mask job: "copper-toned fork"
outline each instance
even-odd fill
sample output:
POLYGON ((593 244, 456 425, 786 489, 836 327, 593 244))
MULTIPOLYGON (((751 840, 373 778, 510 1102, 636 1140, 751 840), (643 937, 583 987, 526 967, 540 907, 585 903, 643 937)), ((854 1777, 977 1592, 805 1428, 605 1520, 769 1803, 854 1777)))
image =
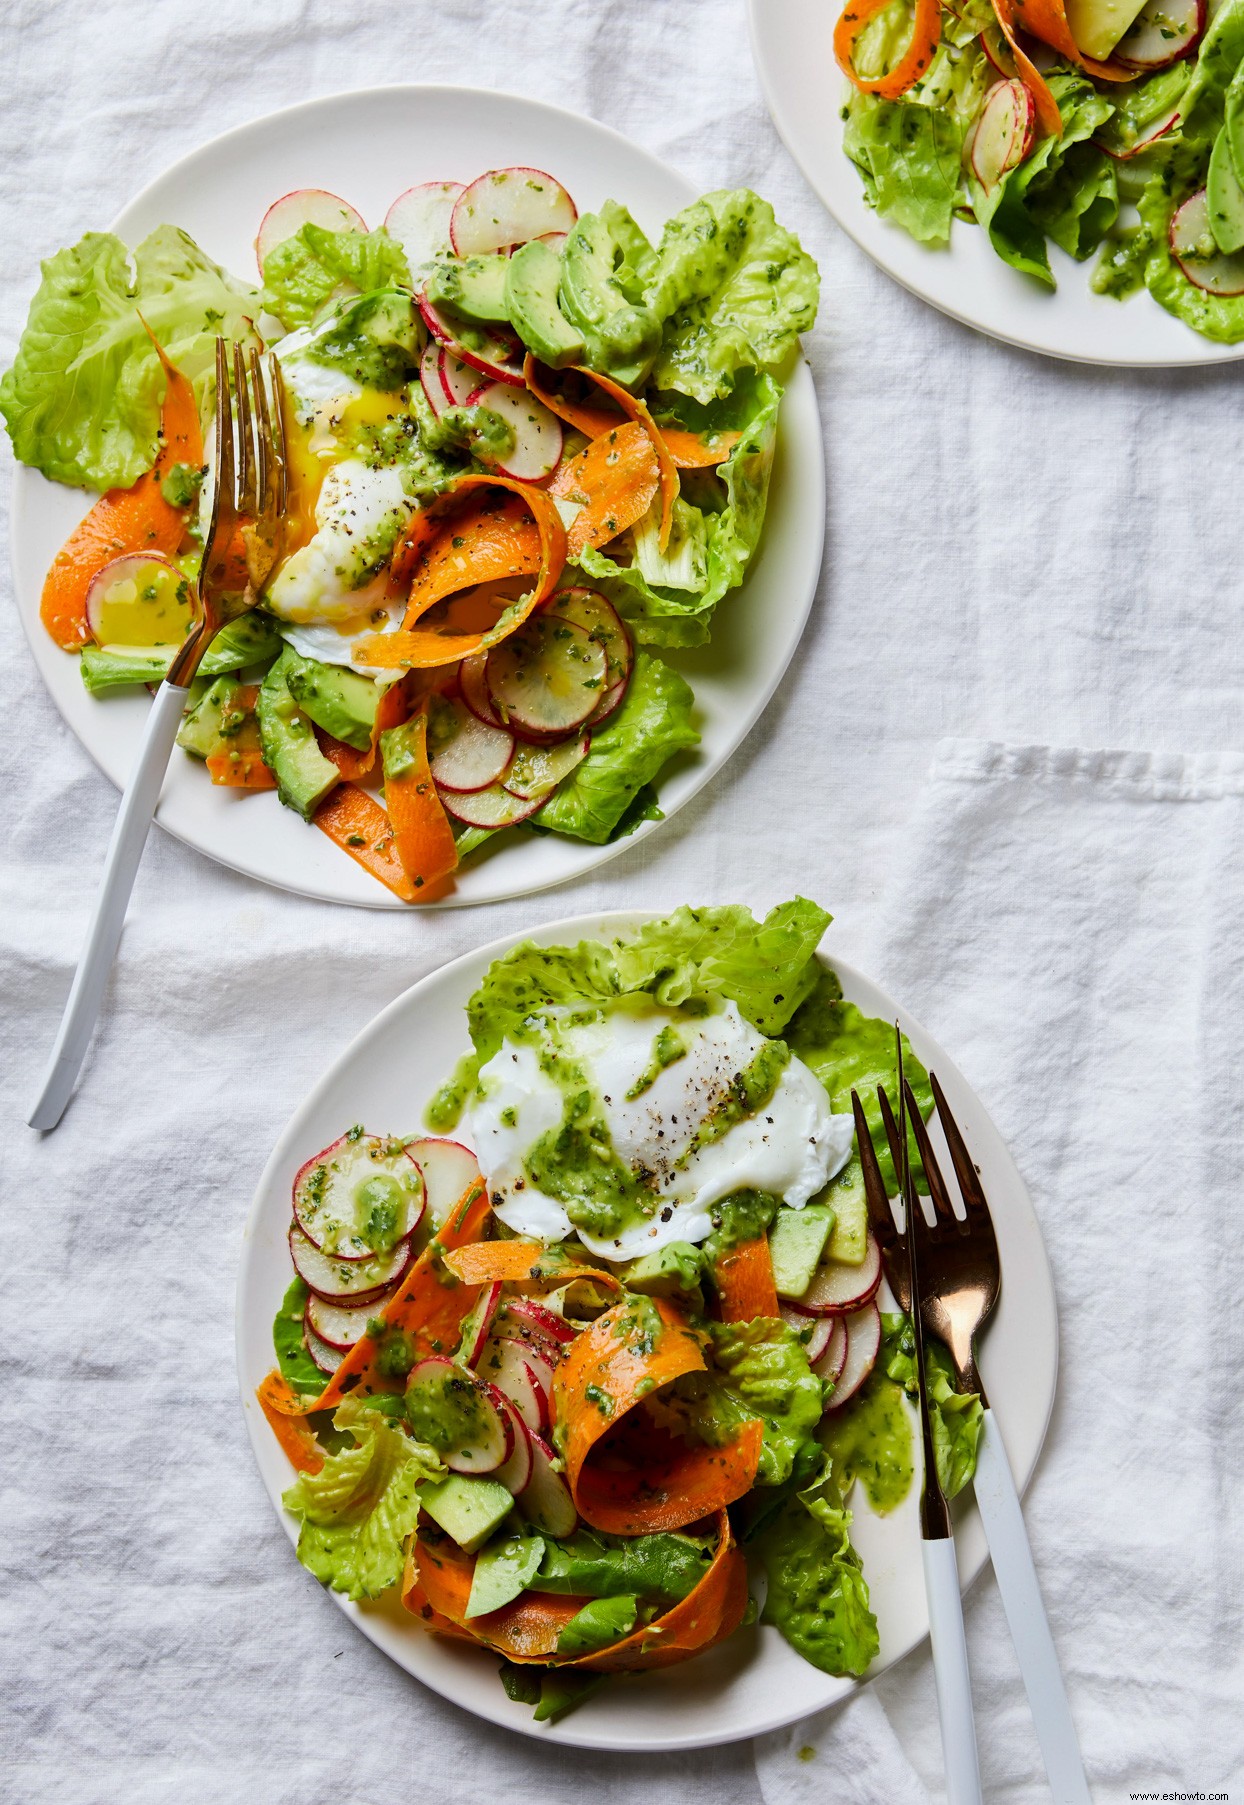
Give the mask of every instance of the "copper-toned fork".
POLYGON ((207 648, 224 618, 227 589, 236 587, 236 545, 240 533, 249 578, 243 595, 229 597, 231 617, 251 608, 276 559, 287 490, 280 373, 275 357, 268 357, 267 383, 257 350, 246 361, 235 343, 232 353, 236 414, 230 397, 229 362, 225 340, 216 339, 215 494, 199 581, 196 617, 151 705, 136 763, 124 791, 106 858, 98 897, 39 1098, 28 1121, 32 1127, 48 1131, 58 1125, 73 1089, 91 1036, 120 938, 128 902, 192 681, 207 648))
MULTIPOLYGON (((905 1122, 910 1119, 934 1211, 931 1227, 917 1201, 910 1220, 915 1224, 923 1325, 947 1347, 960 1389, 979 1393, 984 1409, 973 1485, 1053 1796, 1058 1805, 1089 1805, 1090 1795, 1076 1733, 1008 1458, 978 1370, 975 1341, 997 1303, 1001 1287, 1001 1263, 989 1206, 979 1174, 935 1073, 929 1079, 962 1203, 962 1215, 956 1210, 932 1141, 909 1084, 903 1087, 899 1122, 883 1089, 877 1090, 882 1119, 897 1171, 906 1155, 905 1122)), ((910 1314, 905 1237, 897 1228, 866 1125, 859 1140, 870 1219, 881 1246, 887 1278, 900 1306, 910 1314)), ((858 1132, 864 1111, 853 1096, 858 1132)))

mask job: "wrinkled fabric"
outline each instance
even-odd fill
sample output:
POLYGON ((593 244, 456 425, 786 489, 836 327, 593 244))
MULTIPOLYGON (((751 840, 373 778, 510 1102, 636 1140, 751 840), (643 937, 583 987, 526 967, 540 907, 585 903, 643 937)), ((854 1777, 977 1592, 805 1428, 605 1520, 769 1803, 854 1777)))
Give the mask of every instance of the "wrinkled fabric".
MULTIPOLYGON (((475 1805, 505 1783, 524 1800, 908 1800, 942 1793, 931 1671, 921 1651, 844 1710, 763 1744, 651 1759, 548 1749, 477 1722, 409 1680, 352 1629, 295 1560, 262 1492, 243 1433, 232 1355, 234 1291, 248 1201, 278 1129, 324 1068, 392 996, 447 959, 498 934, 598 907, 740 900, 762 910, 799 888, 837 912, 827 944, 901 994, 959 1060, 1010 1138, 1042 1212, 1063 1308, 1063 1389, 1027 1511, 1091 1766, 1104 1798, 1163 1777, 1209 1788, 1242 1772, 1229 1701, 1240 1698, 1238 1533, 1227 1451, 1239 1442, 1239 1286, 1224 1233, 1240 1146, 1232 1114, 1235 794, 1184 802, 1187 772, 1244 741, 1244 637, 1238 629, 1238 389, 1231 371, 1107 372, 1055 364, 989 342, 933 313, 874 269, 828 219, 783 150, 758 94, 741 0, 429 1, 405 10, 374 0, 133 4, 7 0, 2 57, 0 358, 11 358, 41 257, 106 222, 146 182, 217 131, 315 95, 387 80, 473 81, 586 111, 665 158, 703 188, 751 183, 822 263, 822 317, 806 343, 823 411, 828 469, 828 550, 815 615, 787 678, 734 761, 672 822, 585 881, 505 907, 421 916, 352 913, 277 894, 222 870, 157 831, 149 843, 100 1031, 63 1127, 42 1142, 24 1126, 85 928, 117 800, 44 695, 11 604, 0 607, 5 859, 0 863, 0 1140, 7 1239, 0 1274, 0 1794, 30 1805, 253 1799, 259 1805, 371 1805, 377 1798, 475 1805), (966 750, 932 758, 946 733, 992 743, 1136 747, 1150 795, 1050 753, 966 750)), ((991 1578, 968 1605, 990 1796, 1037 1805, 1045 1783, 991 1578)))

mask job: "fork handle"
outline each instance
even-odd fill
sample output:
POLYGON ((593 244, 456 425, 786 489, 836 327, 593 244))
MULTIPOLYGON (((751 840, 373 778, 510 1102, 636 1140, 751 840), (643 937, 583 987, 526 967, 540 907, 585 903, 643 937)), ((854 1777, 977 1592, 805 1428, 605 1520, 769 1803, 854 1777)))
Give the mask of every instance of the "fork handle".
POLYGON ((51 1130, 59 1123, 72 1091, 92 1033, 120 939, 128 902, 186 701, 187 690, 166 681, 160 685, 148 715, 138 759, 124 791, 108 850, 98 897, 39 1097, 28 1120, 34 1129, 51 1130))
POLYGON ((1055 1805, 1091 1805, 1091 1797, 1065 1687, 1044 1604, 1012 1472, 995 1416, 985 1409, 978 1446, 974 1493, 989 1545, 993 1565, 1055 1805))
POLYGON ((948 1805, 981 1805, 982 1797, 961 1596, 954 1538, 950 1537, 922 1541, 922 1549, 936 1689, 945 1765, 948 1805))

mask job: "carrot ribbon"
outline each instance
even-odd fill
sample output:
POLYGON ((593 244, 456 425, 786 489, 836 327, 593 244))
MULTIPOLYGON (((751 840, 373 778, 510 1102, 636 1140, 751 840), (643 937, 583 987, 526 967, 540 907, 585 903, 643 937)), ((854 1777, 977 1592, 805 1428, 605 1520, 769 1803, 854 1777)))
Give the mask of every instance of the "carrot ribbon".
POLYGON ((651 437, 639 421, 627 421, 592 440, 585 448, 559 466, 549 486, 549 494, 578 503, 580 508, 567 530, 567 556, 574 560, 586 546, 601 548, 644 517, 661 487, 661 466, 651 437))
POLYGON ((776 1317, 779 1313, 769 1243, 766 1236, 760 1236, 735 1247, 717 1260, 713 1276, 719 1296, 722 1321, 749 1321, 759 1317, 776 1317))
POLYGON ((858 90, 892 100, 900 98, 918 81, 928 67, 940 37, 942 0, 915 0, 911 38, 903 55, 891 70, 878 77, 868 79, 857 72, 853 60, 856 41, 866 26, 890 5, 891 0, 849 0, 835 27, 833 42, 835 56, 841 68, 858 90))
POLYGON ((458 856, 453 830, 434 784, 427 753, 427 716, 419 715, 413 722, 392 730, 404 744, 405 755, 400 770, 386 772, 385 801, 399 862, 416 891, 431 894, 431 887, 443 883, 457 868, 458 856))
POLYGON ((396 850, 396 836, 391 820, 372 794, 354 783, 338 784, 320 804, 313 817, 314 823, 339 847, 403 901, 428 900, 426 892, 417 889, 406 871, 396 850))

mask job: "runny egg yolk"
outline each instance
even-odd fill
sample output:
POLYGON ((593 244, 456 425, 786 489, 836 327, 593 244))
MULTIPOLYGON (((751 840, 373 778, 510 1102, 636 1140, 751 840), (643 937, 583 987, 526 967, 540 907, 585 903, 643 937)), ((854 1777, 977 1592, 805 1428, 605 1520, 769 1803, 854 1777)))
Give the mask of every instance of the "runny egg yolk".
POLYGON ((382 425, 404 412, 400 395, 367 389, 356 396, 336 398, 318 407, 307 424, 299 421, 287 401, 284 412, 287 477, 287 497, 282 548, 284 558, 308 544, 317 530, 316 510, 326 473, 332 466, 355 454, 349 442, 354 429, 382 425))

